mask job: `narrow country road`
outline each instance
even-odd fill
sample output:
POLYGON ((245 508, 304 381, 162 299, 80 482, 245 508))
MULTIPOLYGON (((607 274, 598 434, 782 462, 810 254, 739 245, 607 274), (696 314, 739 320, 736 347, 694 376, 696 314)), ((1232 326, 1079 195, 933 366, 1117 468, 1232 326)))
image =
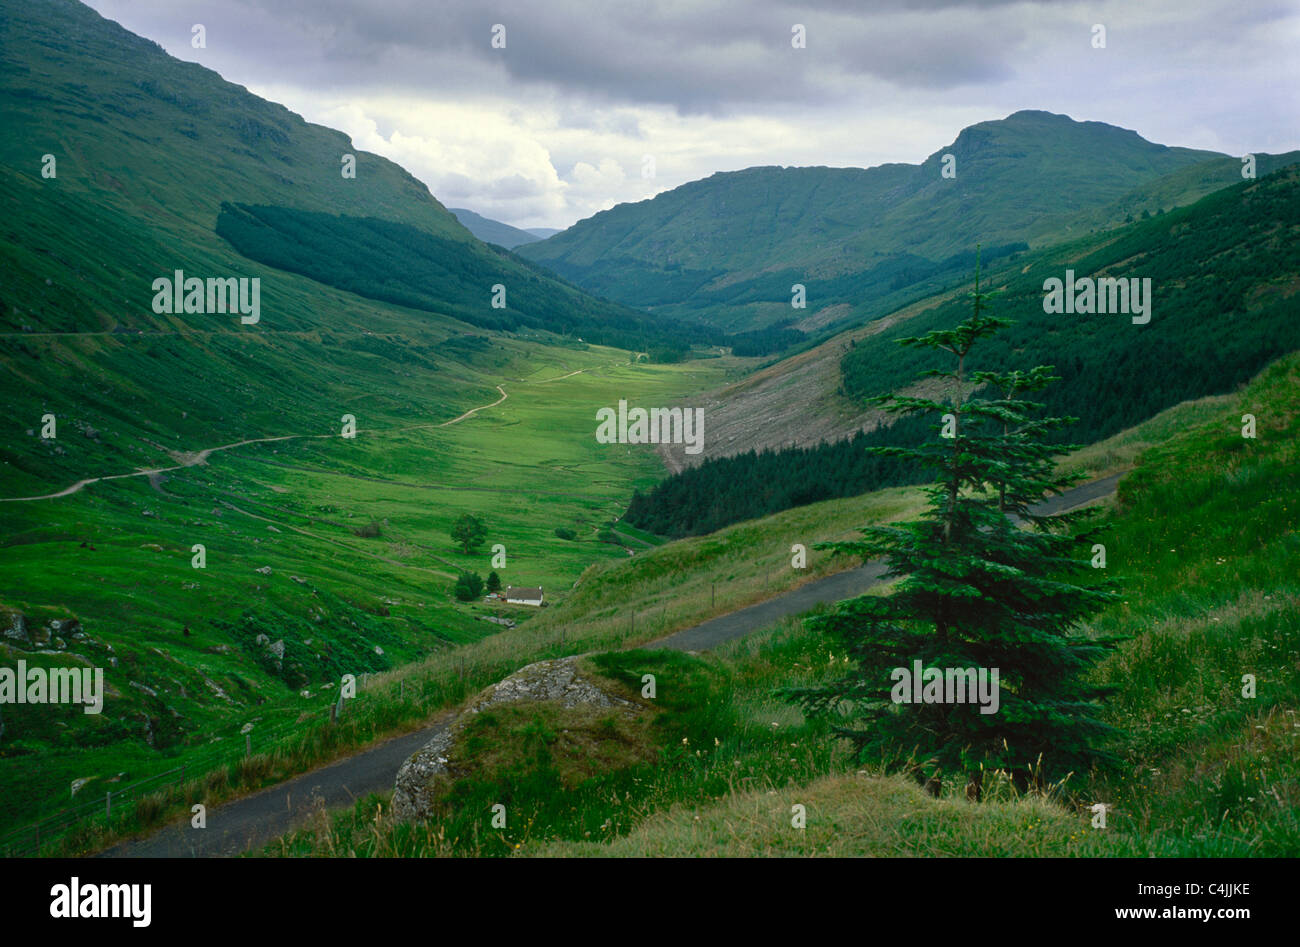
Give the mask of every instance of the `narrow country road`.
MULTIPOLYGON (((862 595, 879 582, 885 571, 885 564, 877 559, 858 567, 807 583, 785 594, 710 620, 671 635, 645 646, 685 651, 699 651, 711 649, 729 640, 744 636, 759 628, 768 627, 784 618, 808 611, 818 604, 838 601, 862 595)), ((1042 515, 1055 515, 1112 494, 1122 473, 1084 484, 1037 504, 1036 512, 1042 515)))
MULTIPOLYGON (((452 716, 449 711, 431 726, 395 738, 272 787, 214 808, 207 813, 207 829, 197 830, 186 819, 142 839, 121 844, 101 853, 101 857, 170 857, 233 856, 262 845, 290 831, 322 804, 326 809, 345 808, 368 793, 392 790, 397 771, 405 759, 445 727, 452 716)), ((806 612, 818 604, 831 603, 862 594, 878 583, 885 569, 883 562, 876 561, 808 583, 774 598, 707 621, 641 647, 700 652, 770 626, 781 619, 806 612)), ((1065 512, 1114 493, 1122 473, 1073 488, 1038 505, 1037 510, 1047 516, 1065 512)))
POLYGON ((391 790, 398 769, 407 757, 426 744, 446 724, 441 721, 431 727, 395 737, 359 753, 208 811, 206 829, 193 829, 188 819, 163 828, 149 837, 116 846, 103 852, 100 857, 190 857, 235 856, 284 834, 300 824, 317 808, 335 809, 347 807, 369 793, 391 790))
POLYGON ((471 409, 453 420, 447 421, 437 426, 441 427, 450 426, 470 417, 479 411, 498 405, 505 401, 508 396, 502 386, 498 385, 495 388, 501 393, 501 398, 491 404, 485 405, 471 409))
MULTIPOLYGON (((160 474, 170 472, 205 463, 211 454, 230 450, 250 444, 302 439, 314 439, 340 437, 337 433, 322 434, 293 434, 249 439, 180 455, 180 462, 172 466, 142 469, 126 473, 83 479, 57 492, 43 495, 24 497, 0 497, 0 502, 27 502, 59 498, 75 494, 88 485, 99 482, 142 476, 153 478, 160 474)), ((358 433, 377 434, 396 433, 430 427, 444 427, 456 424, 472 416, 479 411, 501 404, 508 396, 499 384, 496 388, 502 395, 497 401, 471 409, 458 417, 446 422, 410 426, 386 431, 379 431, 357 428, 358 433)))

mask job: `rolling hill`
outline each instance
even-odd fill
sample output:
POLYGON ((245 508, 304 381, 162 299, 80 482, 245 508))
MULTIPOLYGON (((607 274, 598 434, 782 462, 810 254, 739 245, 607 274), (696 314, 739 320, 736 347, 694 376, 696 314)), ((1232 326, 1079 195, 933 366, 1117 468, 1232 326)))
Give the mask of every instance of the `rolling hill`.
POLYGON ((336 397, 323 378, 347 379, 379 394, 373 410, 403 415, 410 409, 402 378, 416 365, 439 370, 420 382, 426 396, 444 397, 449 408, 484 403, 494 387, 474 381, 486 364, 505 365, 528 350, 475 335, 475 327, 526 329, 542 340, 580 328, 591 341, 670 338, 659 323, 623 306, 597 300, 527 263, 477 241, 411 174, 380 156, 357 152, 344 134, 312 124, 199 66, 181 62, 73 0, 32 7, 4 6, 0 23, 5 48, 0 113, 7 133, 0 142, 0 256, 6 262, 0 284, 0 390, 22 430, 47 413, 75 417, 95 431, 111 426, 114 438, 89 438, 79 459, 27 437, 6 438, 0 456, 12 494, 35 492, 41 484, 77 480, 91 458, 115 466, 169 458, 157 444, 183 432, 190 443, 226 443, 275 426, 285 415, 334 422, 336 397), (261 320, 249 326, 230 314, 154 312, 153 281, 179 270, 192 277, 260 279, 261 320), (401 270, 373 278, 335 267, 328 274, 299 264, 332 251, 359 264, 347 241, 376 246, 379 226, 407 250, 406 267, 424 280, 418 295, 394 287, 401 270), (356 294, 420 309, 365 305, 356 294), (494 286, 506 288, 505 308, 493 308, 494 286), (356 178, 343 176, 346 155, 356 157, 356 178), (245 226, 255 206, 260 230, 245 226))
MULTIPOLYGON (((733 331, 782 326, 813 333, 881 315, 970 271, 975 243, 983 243, 985 260, 1083 235, 1094 228, 1120 223, 1131 214, 1190 202, 1213 189, 1240 181, 1241 161, 1215 153, 1153 144, 1130 130, 1041 111, 1019 111, 1001 120, 974 124, 919 165, 891 164, 866 169, 761 167, 712 175, 641 202, 619 205, 580 222, 555 237, 519 248, 521 254, 602 295, 671 316, 700 318, 733 331), (799 282, 807 288, 807 308, 791 308, 791 286, 799 282), (955 177, 943 178, 945 154, 955 158, 955 177)), ((1258 157, 1260 175, 1300 156, 1258 157)))

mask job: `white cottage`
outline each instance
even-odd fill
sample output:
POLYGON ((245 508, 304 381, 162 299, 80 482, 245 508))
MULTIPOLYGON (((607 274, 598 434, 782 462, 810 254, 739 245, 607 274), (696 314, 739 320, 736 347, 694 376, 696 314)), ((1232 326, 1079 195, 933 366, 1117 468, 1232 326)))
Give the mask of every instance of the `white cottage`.
POLYGON ((544 602, 543 590, 539 587, 535 588, 510 587, 505 588, 504 597, 507 603, 536 606, 542 606, 544 602))

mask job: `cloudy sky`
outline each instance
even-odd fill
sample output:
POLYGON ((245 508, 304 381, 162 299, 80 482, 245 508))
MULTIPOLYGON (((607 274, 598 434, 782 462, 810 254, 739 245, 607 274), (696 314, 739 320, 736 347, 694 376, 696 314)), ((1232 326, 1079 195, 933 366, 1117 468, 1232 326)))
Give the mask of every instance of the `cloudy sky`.
POLYGON ((390 157, 424 180, 440 201, 523 227, 563 227, 619 202, 640 200, 710 173, 759 165, 869 166, 890 161, 918 162, 952 141, 964 126, 1032 107, 1130 128, 1152 141, 1242 154, 1300 149, 1300 5, 1290 0, 1149 0, 1001 2, 997 0, 772 0, 488 0, 88 0, 99 13, 157 42, 177 58, 199 62, 314 121, 347 132, 359 148, 390 157), (192 25, 205 26, 207 48, 192 48, 192 25), (495 25, 504 26, 504 49, 492 45, 495 25), (1094 47, 1095 25, 1105 27, 1105 48, 1094 47), (806 47, 792 44, 796 23, 804 28, 806 47))

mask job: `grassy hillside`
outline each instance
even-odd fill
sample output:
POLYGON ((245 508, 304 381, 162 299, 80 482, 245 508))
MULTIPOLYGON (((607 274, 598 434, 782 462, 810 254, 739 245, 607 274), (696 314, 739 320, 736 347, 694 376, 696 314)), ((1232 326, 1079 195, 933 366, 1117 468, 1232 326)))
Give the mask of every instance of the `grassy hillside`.
MULTIPOLYGON (((831 322, 845 324, 885 312, 969 270, 972 246, 981 241, 987 256, 1048 244, 1124 220, 1139 191, 1191 165, 1220 175, 1218 188, 1240 181, 1240 163, 1214 153, 1152 144, 1128 130, 1039 111, 1020 111, 1004 119, 970 126, 919 165, 891 164, 869 169, 761 167, 714 175, 645 200, 604 211, 547 240, 522 247, 518 251, 601 295, 675 316, 693 315, 734 330, 800 323, 825 310, 831 322), (808 309, 795 311, 790 304, 792 283, 807 286, 808 309), (956 158, 956 177, 941 176, 944 154, 956 158)), ((1199 179, 1173 178, 1148 195, 1167 208, 1206 194, 1199 179)))
POLYGON ((215 231, 248 258, 373 299, 455 317, 479 327, 503 331, 547 332, 639 351, 660 346, 716 341, 721 335, 598 300, 554 278, 548 271, 494 247, 477 247, 468 252, 461 244, 423 232, 406 224, 379 219, 332 215, 281 207, 222 204, 215 231))
MULTIPOLYGON (((571 723, 561 712, 524 706, 484 727, 472 799, 506 801, 512 815, 505 832, 489 830, 486 806, 474 804, 440 824, 394 827, 387 822, 384 796, 362 800, 351 813, 325 816, 267 849, 268 854, 625 856, 678 855, 1295 856, 1300 850, 1296 700, 1300 694, 1296 508, 1300 354, 1272 364, 1240 394, 1180 405, 1070 461, 1083 469, 1147 445, 1110 509, 1109 565, 1120 577, 1125 597, 1092 623, 1095 633, 1133 636, 1097 672, 1116 692, 1104 705, 1123 764, 1114 772, 1074 775, 1047 796, 1018 797, 1007 781, 986 780, 986 802, 974 805, 951 793, 936 801, 902 779, 881 777, 853 761, 773 691, 779 687, 818 680, 845 659, 795 621, 694 658, 631 650, 601 660, 617 682, 650 669, 674 687, 649 734, 621 734, 628 767, 594 774, 568 771, 585 803, 579 808, 545 788, 541 775, 564 766, 563 745, 547 737, 571 723), (1089 807, 1097 801, 1111 805, 1105 830, 1092 829, 1089 807), (1242 439, 1239 418, 1248 411, 1258 418, 1258 438, 1242 439), (1241 697, 1241 674, 1257 675, 1257 697, 1241 697), (806 807, 806 829, 791 826, 793 805, 806 807), (503 752, 531 740, 531 754, 503 752)), ((862 522, 915 513, 915 500, 895 492, 902 506, 861 507, 844 500, 802 508, 706 537, 668 544, 642 558, 604 567, 602 587, 628 604, 648 602, 655 562, 668 556, 700 584, 722 575, 803 518, 807 529, 829 534, 862 522)), ((614 644, 615 635, 594 633, 601 613, 575 596, 556 614, 576 630, 573 650, 614 644)))
MULTIPOLYGON (((1179 401, 1227 391, 1249 379, 1271 360, 1300 347, 1296 292, 1300 290, 1300 168, 1292 167, 1221 190, 1192 206, 1031 255, 1015 267, 996 270, 989 284, 1000 292, 994 311, 1016 323, 966 367, 1055 365, 1063 380, 1044 394, 1048 412, 1080 418, 1063 436, 1086 443, 1103 438, 1179 401), (1076 276, 1150 279, 1150 322, 1139 326, 1126 314, 1044 313, 1044 283, 1048 278, 1064 279, 1069 268, 1076 276)), ((898 347, 889 333, 865 339, 842 358, 843 386, 851 398, 875 395, 911 384, 918 371, 932 367, 933 359, 898 347)), ((920 335, 936 327, 954 324, 970 306, 956 299, 909 320, 907 334, 920 335)))
MULTIPOLYGON (((498 627, 477 619, 498 613, 519 620, 521 642, 541 616, 528 610, 453 603, 450 588, 459 571, 489 572, 492 545, 505 545, 508 565, 496 569, 507 583, 543 586, 556 604, 592 562, 626 559, 639 541, 602 542, 603 526, 619 515, 631 485, 651 482, 656 463, 647 451, 610 450, 593 439, 590 403, 623 397, 672 399, 713 378, 687 366, 629 366, 623 353, 562 353, 564 363, 536 361, 533 378, 501 378, 509 399, 451 426, 446 418, 361 428, 355 442, 309 430, 306 437, 255 444, 211 455, 207 463, 162 475, 102 482, 60 499, 0 504, 1 621, 7 629, 21 620, 31 640, 3 639, 0 659, 40 665, 85 662, 105 667, 109 694, 104 715, 88 716, 68 707, 5 707, 0 783, 6 787, 5 826, 67 805, 71 780, 127 772, 129 781, 207 754, 214 743, 236 751, 242 725, 255 722, 255 747, 270 751, 305 712, 319 722, 341 673, 381 672, 485 637, 498 627), (469 556, 456 549, 449 534, 453 519, 467 511, 483 517, 489 537, 469 556), (41 644, 39 629, 75 619, 88 639, 41 644), (206 569, 191 568, 194 543, 206 546, 206 569), (575 541, 555 537, 557 526, 574 530, 575 541)), ((412 703, 404 719, 415 722, 429 710, 412 703)))
POLYGON ((4 706, 0 726, 0 831, 183 763, 198 769, 242 755, 244 727, 272 765, 246 764, 233 781, 244 790, 421 719, 430 709, 417 700, 328 730, 328 707, 342 673, 375 674, 481 639, 497 629, 481 606, 454 603, 450 588, 460 570, 487 573, 494 543, 507 548, 506 582, 542 586, 556 603, 591 563, 628 557, 629 547, 599 538, 635 486, 648 485, 661 467, 648 449, 596 443, 594 411, 621 399, 669 406, 724 380, 735 364, 724 358, 676 365, 629 364, 628 353, 559 337, 544 318, 559 313, 618 324, 629 310, 601 302, 473 239, 412 176, 377 155, 357 154, 357 178, 342 177, 340 157, 354 152, 345 136, 305 121, 198 66, 181 63, 77 3, 0 8, 0 115, 0 396, 8 425, 0 442, 0 662, 104 668, 107 694, 103 715, 65 706, 4 706), (437 265, 471 277, 426 287, 418 309, 354 293, 241 256, 215 229, 224 203, 277 208, 301 229, 319 218, 377 221, 438 249, 437 265), (234 313, 154 313, 152 281, 179 268, 188 275, 261 278, 261 322, 245 326, 234 313), (488 273, 549 303, 510 333, 492 332, 454 317, 491 311, 488 273), (447 533, 465 511, 482 516, 490 535, 471 555, 457 551, 447 533), (54 177, 40 173, 46 152, 58 160, 54 177), (355 417, 356 438, 342 438, 344 415, 355 417), (205 546, 206 567, 193 567, 194 545, 205 546))
POLYGON ((541 848, 542 855, 922 854, 1288 856, 1300 855, 1300 725, 1294 708, 1300 693, 1300 583, 1297 579, 1300 480, 1296 460, 1300 415, 1300 355, 1291 355, 1271 365, 1240 394, 1187 403, 1071 459, 1081 469, 1122 456, 1138 444, 1164 441, 1141 451, 1136 469, 1123 481, 1113 513, 1108 566, 1119 574, 1125 598, 1092 623, 1094 633, 1133 635, 1099 670, 1098 679, 1116 690, 1104 706, 1106 719, 1120 730, 1121 769, 1110 773, 1078 774, 1049 802, 1040 798, 972 805, 954 797, 931 801, 902 780, 830 775, 804 785, 777 782, 771 791, 739 791, 708 807, 680 806, 655 815, 612 844, 554 844, 541 848), (1105 833, 1090 828, 1087 807, 1096 801, 1111 805, 1105 833), (789 806, 797 802, 808 806, 807 833, 790 829, 789 806), (1242 438, 1241 415, 1257 418, 1257 438, 1242 438), (1257 695, 1243 697, 1243 674, 1255 675, 1257 695))

